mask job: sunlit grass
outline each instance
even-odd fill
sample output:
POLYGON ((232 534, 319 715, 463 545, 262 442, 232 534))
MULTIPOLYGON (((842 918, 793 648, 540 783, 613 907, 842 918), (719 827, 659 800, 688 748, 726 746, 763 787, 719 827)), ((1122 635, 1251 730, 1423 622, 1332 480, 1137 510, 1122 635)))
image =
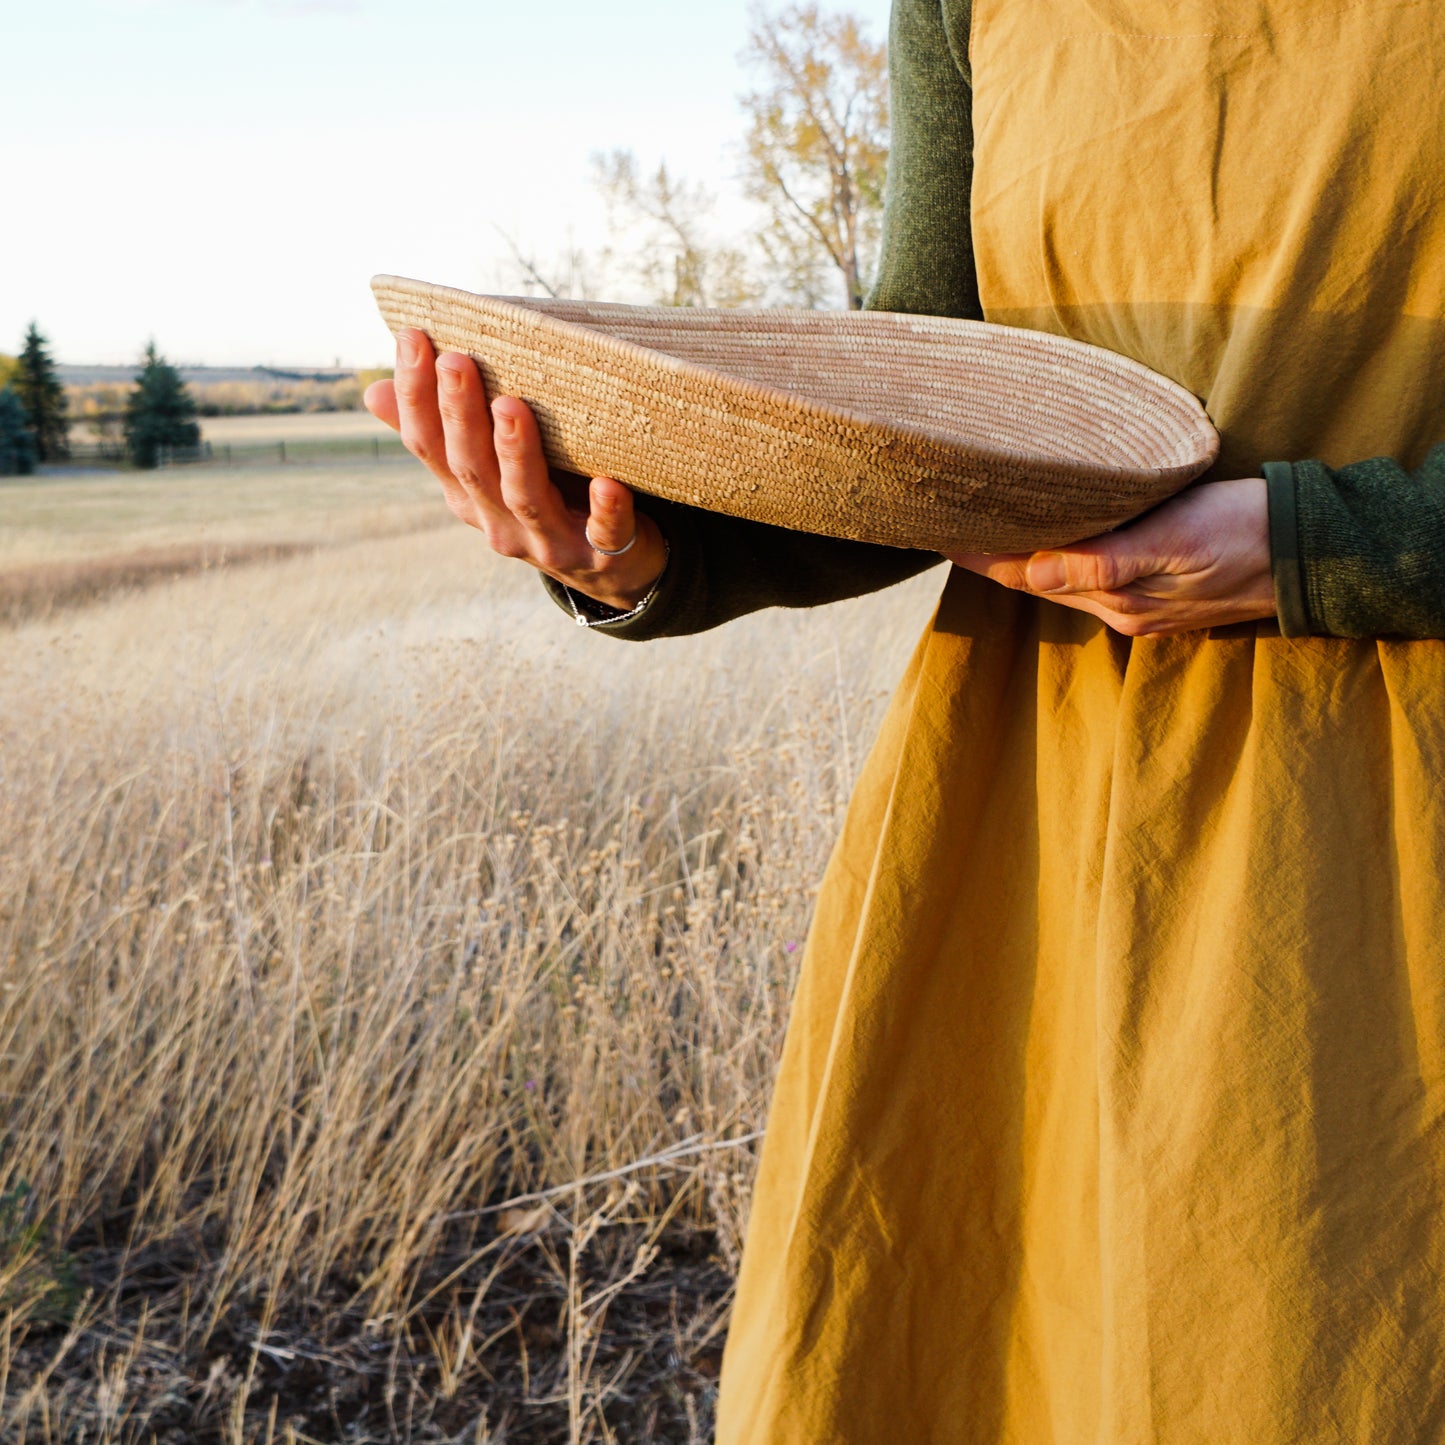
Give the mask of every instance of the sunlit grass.
POLYGON ((760 614, 713 635, 637 647, 582 633, 546 601, 534 579, 458 527, 187 578, 0 633, 0 1085, 5 1099, 0 1198, 19 1200, 0 1272, 0 1432, 33 1440, 675 1440, 707 1438, 726 1302, 801 937, 857 762, 939 584, 936 578, 816 614, 760 614))
POLYGON ((239 546, 290 540, 325 541, 381 533, 403 513, 447 520, 434 480, 411 460, 381 462, 230 467, 206 464, 151 471, 95 469, 0 480, 0 571, 60 561, 94 560, 162 548, 239 546))

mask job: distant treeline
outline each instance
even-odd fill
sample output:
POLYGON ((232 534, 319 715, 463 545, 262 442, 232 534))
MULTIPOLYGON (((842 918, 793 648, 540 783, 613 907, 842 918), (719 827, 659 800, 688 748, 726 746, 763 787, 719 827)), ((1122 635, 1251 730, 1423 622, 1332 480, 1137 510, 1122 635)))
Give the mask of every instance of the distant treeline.
MULTIPOLYGON (((269 371, 250 379, 207 382, 189 379, 188 388, 200 417, 207 417, 351 411, 361 409, 363 393, 370 382, 391 374, 383 371, 363 371, 325 378, 269 371)), ((128 380, 70 383, 65 387, 71 420, 98 429, 118 423, 124 416, 131 385, 128 380)))
POLYGON ((358 410, 369 382, 391 375, 385 371, 292 372, 258 367, 251 370, 177 367, 161 356, 152 340, 138 368, 59 366, 50 354, 49 343, 33 321, 27 330, 19 357, 0 355, 0 476, 33 474, 37 464, 63 462, 74 458, 73 444, 87 448, 106 461, 150 469, 173 459, 193 456, 202 447, 200 417, 358 410))

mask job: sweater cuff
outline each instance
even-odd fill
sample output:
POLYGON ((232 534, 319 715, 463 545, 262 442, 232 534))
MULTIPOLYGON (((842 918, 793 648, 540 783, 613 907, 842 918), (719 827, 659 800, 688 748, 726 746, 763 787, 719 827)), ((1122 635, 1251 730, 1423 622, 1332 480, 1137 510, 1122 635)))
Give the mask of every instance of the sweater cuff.
POLYGON ((1266 463, 1263 470, 1267 486, 1271 560, 1277 614, 1281 633, 1287 637, 1309 636, 1311 629, 1306 600, 1299 537, 1297 493, 1293 467, 1285 462, 1266 463))

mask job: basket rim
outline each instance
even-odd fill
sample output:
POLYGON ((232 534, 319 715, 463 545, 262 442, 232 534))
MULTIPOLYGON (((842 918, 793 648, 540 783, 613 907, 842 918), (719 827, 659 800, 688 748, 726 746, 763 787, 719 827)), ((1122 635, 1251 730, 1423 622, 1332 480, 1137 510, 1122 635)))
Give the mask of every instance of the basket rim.
MULTIPOLYGON (((625 362, 666 370, 799 415, 907 441, 945 447, 979 462, 1046 474, 1057 481, 1099 482, 1111 479, 1200 475, 1218 457, 1220 439, 1199 398, 1179 383, 1130 357, 1076 339, 964 318, 939 317, 896 312, 837 312, 853 321, 874 317, 910 324, 926 322, 931 328, 994 335, 1012 332, 1064 353, 1073 352, 1134 381, 1177 406, 1179 440, 1193 433, 1202 444, 1197 457, 1175 463, 1122 466, 1076 460, 1055 460, 971 440, 954 432, 839 405, 682 358, 553 314, 546 299, 484 294, 384 273, 372 277, 371 288, 384 312, 387 292, 428 301, 450 301, 472 311, 525 323, 533 328, 612 353, 625 362)), ((555 305, 599 308, 674 323, 688 315, 689 308, 646 307, 559 297, 555 305)), ((739 308, 722 314, 746 319, 774 315, 806 316, 835 314, 773 308, 739 308)), ((1100 416, 1131 416, 1121 408, 1099 411, 1100 416)))

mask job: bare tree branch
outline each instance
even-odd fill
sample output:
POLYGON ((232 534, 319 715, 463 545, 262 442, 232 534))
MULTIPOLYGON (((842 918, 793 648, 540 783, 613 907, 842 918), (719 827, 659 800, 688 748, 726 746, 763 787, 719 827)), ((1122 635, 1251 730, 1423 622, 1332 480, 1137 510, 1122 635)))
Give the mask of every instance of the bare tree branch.
POLYGON ((544 276, 533 258, 524 253, 516 239, 508 232, 497 226, 492 227, 506 244, 515 262, 527 281, 539 287, 552 299, 559 299, 560 289, 544 276))
POLYGON ((737 248, 717 244, 710 235, 714 199, 703 187, 674 176, 664 163, 644 179, 633 152, 621 150, 593 157, 594 175, 618 223, 628 234, 637 275, 659 304, 682 306, 740 305, 761 299, 746 258, 737 248))

